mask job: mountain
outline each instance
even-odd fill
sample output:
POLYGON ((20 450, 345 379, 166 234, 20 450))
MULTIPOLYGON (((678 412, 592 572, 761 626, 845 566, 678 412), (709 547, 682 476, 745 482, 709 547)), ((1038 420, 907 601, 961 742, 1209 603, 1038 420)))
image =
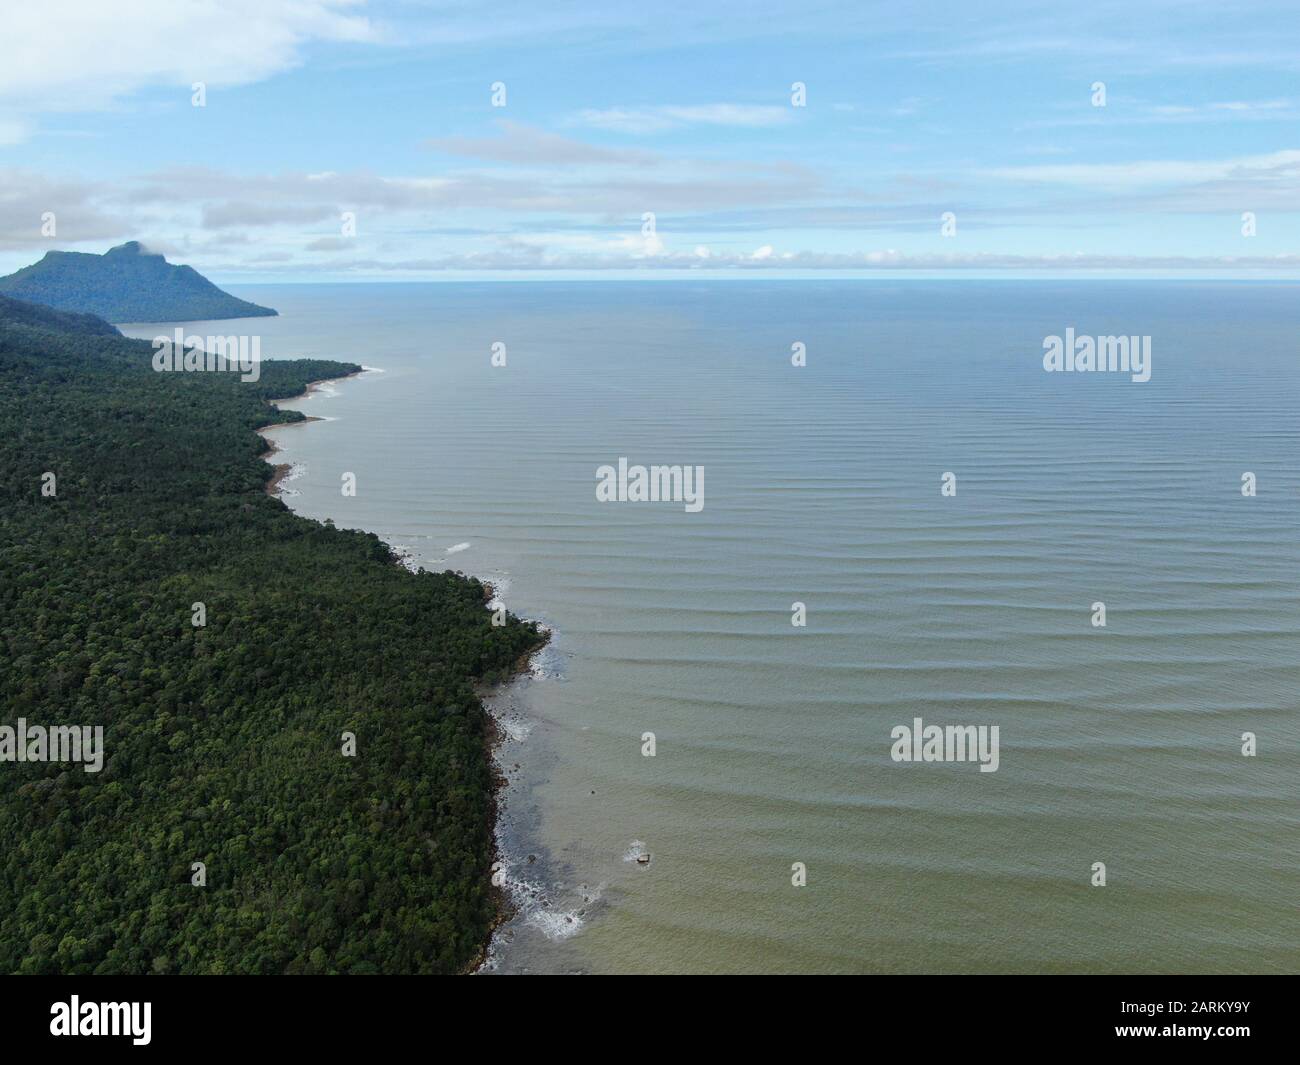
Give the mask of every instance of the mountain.
POLYGON ((187 321, 276 315, 277 311, 236 298, 218 288, 190 266, 169 264, 161 254, 148 252, 138 241, 130 241, 101 255, 50 250, 42 260, 0 279, 0 294, 66 311, 92 314, 111 322, 187 321))

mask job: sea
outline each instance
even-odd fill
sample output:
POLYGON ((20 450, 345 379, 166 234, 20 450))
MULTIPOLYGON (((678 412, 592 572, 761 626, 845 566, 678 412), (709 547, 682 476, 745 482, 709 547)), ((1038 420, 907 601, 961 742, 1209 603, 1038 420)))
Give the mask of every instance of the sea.
MULTIPOLYGON (((483 973, 1211 973, 1300 972, 1300 284, 1290 282, 917 280, 877 276, 855 280, 519 281, 231 286, 281 316, 184 325, 188 333, 260 335, 264 357, 337 357, 369 369, 285 404, 321 420, 270 431, 292 469, 281 498, 301 515, 375 532, 419 566, 480 576, 510 611, 546 625, 552 638, 528 672, 490 698, 506 737, 496 756, 508 780, 498 838, 514 915, 496 935, 483 973), (1150 352, 1148 380, 1128 371, 1045 370, 1045 350, 1069 337, 1123 336, 1150 352), (623 465, 666 468, 658 501, 607 480, 623 465), (984 731, 986 759, 952 741, 984 731), (688 474, 698 508, 676 492, 688 474)), ((177 322, 125 327, 135 336, 169 335, 177 322)))

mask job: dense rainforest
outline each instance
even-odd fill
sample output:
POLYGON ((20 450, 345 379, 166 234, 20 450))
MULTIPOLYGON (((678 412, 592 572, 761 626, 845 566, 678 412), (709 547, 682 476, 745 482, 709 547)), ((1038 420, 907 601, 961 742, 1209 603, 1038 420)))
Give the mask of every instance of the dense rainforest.
POLYGON ((0 298, 0 723, 103 725, 105 758, 98 774, 69 763, 0 761, 0 971, 20 973, 418 973, 463 971, 484 945, 497 905, 490 882, 493 782, 477 682, 501 679, 541 638, 535 626, 515 620, 494 628, 481 582, 452 573, 407 572, 376 536, 298 517, 263 490, 272 474, 257 427, 302 416, 276 410, 269 401, 301 393, 309 381, 356 372, 356 365, 313 360, 267 361, 257 383, 219 372, 155 373, 149 343, 125 339, 103 321, 0 298), (356 734, 356 756, 342 754, 345 731, 356 734), (194 886, 194 862, 206 866, 206 886, 194 886), (193 625, 197 602, 206 608, 206 625, 193 625))
POLYGON ((229 295, 188 265, 168 264, 162 255, 149 252, 138 242, 132 241, 113 248, 102 255, 79 252, 49 251, 41 260, 0 279, 0 295, 62 310, 89 313, 112 322, 173 322, 277 315, 277 311, 229 295))

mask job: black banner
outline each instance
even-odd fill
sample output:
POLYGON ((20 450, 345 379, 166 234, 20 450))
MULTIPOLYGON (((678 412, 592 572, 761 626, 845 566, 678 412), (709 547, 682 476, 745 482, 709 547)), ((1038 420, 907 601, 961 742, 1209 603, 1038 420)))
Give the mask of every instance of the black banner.
POLYGON ((1156 1050, 1203 1048, 1217 1054, 1290 1049, 1296 1040, 1295 984, 1289 980, 1242 977, 863 977, 815 984, 778 978, 732 985, 713 994, 683 991, 666 981, 592 988, 482 979, 371 978, 6 978, 1 1009, 5 1049, 97 1055, 110 1043, 131 1052, 242 1050, 274 1045, 346 1053, 437 1033, 440 1042, 450 1039, 453 1026, 481 1016, 502 1032, 501 1019, 510 1016, 506 1037, 545 1044, 561 1015, 571 1023, 595 1005, 602 1016, 610 1017, 606 996, 624 1012, 628 1042, 653 1045, 668 1037, 680 1049, 687 1030, 713 1031, 705 1046, 724 1036, 747 1042, 758 1032, 810 1046, 835 1033, 888 1040, 895 1053, 949 1047, 973 1050, 1094 1048, 1127 1044, 1156 1050))

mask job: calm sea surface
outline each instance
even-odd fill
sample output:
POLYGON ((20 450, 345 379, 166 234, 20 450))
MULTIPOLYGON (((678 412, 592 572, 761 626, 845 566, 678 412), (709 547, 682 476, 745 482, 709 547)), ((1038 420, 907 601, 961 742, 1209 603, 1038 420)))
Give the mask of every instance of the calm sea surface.
MULTIPOLYGON (((284 499, 300 513, 375 532, 431 569, 456 568, 493 582, 510 610, 553 627, 553 643, 496 702, 511 736, 500 755, 511 780, 501 837, 519 912, 495 945, 495 972, 1300 971, 1300 286, 1292 284, 910 281, 848 282, 472 283, 239 287, 236 293, 280 309, 281 318, 192 324, 192 333, 260 333, 267 357, 332 356, 380 368, 290 405, 328 420, 273 432, 296 469, 284 499), (1152 336, 1153 375, 1044 373, 1043 338, 1076 333, 1152 336), (619 461, 705 467, 704 505, 597 502, 596 468, 619 461), (891 760, 892 728, 923 722, 999 726, 1000 767, 891 760), (1242 756, 1242 733, 1257 735, 1258 756, 1242 756), (356 474, 356 497, 340 494, 342 473, 356 474), (1106 887, 1092 887, 1093 863, 1106 863, 1106 887), (1256 475, 1258 495, 1242 496, 1242 473, 1256 475), (806 345, 807 366, 791 366, 793 343, 806 345), (807 626, 791 625, 793 603, 806 604, 807 626), (1095 602, 1106 603, 1107 627, 1092 626, 1095 602), (792 864, 804 863, 808 885, 792 886, 792 864), (505 344, 506 367, 490 365, 495 342, 505 344), (946 472, 956 474, 956 496, 939 491, 946 472), (656 756, 643 757, 643 733, 655 734, 656 756)), ((131 327, 149 338, 172 326, 131 327)))

